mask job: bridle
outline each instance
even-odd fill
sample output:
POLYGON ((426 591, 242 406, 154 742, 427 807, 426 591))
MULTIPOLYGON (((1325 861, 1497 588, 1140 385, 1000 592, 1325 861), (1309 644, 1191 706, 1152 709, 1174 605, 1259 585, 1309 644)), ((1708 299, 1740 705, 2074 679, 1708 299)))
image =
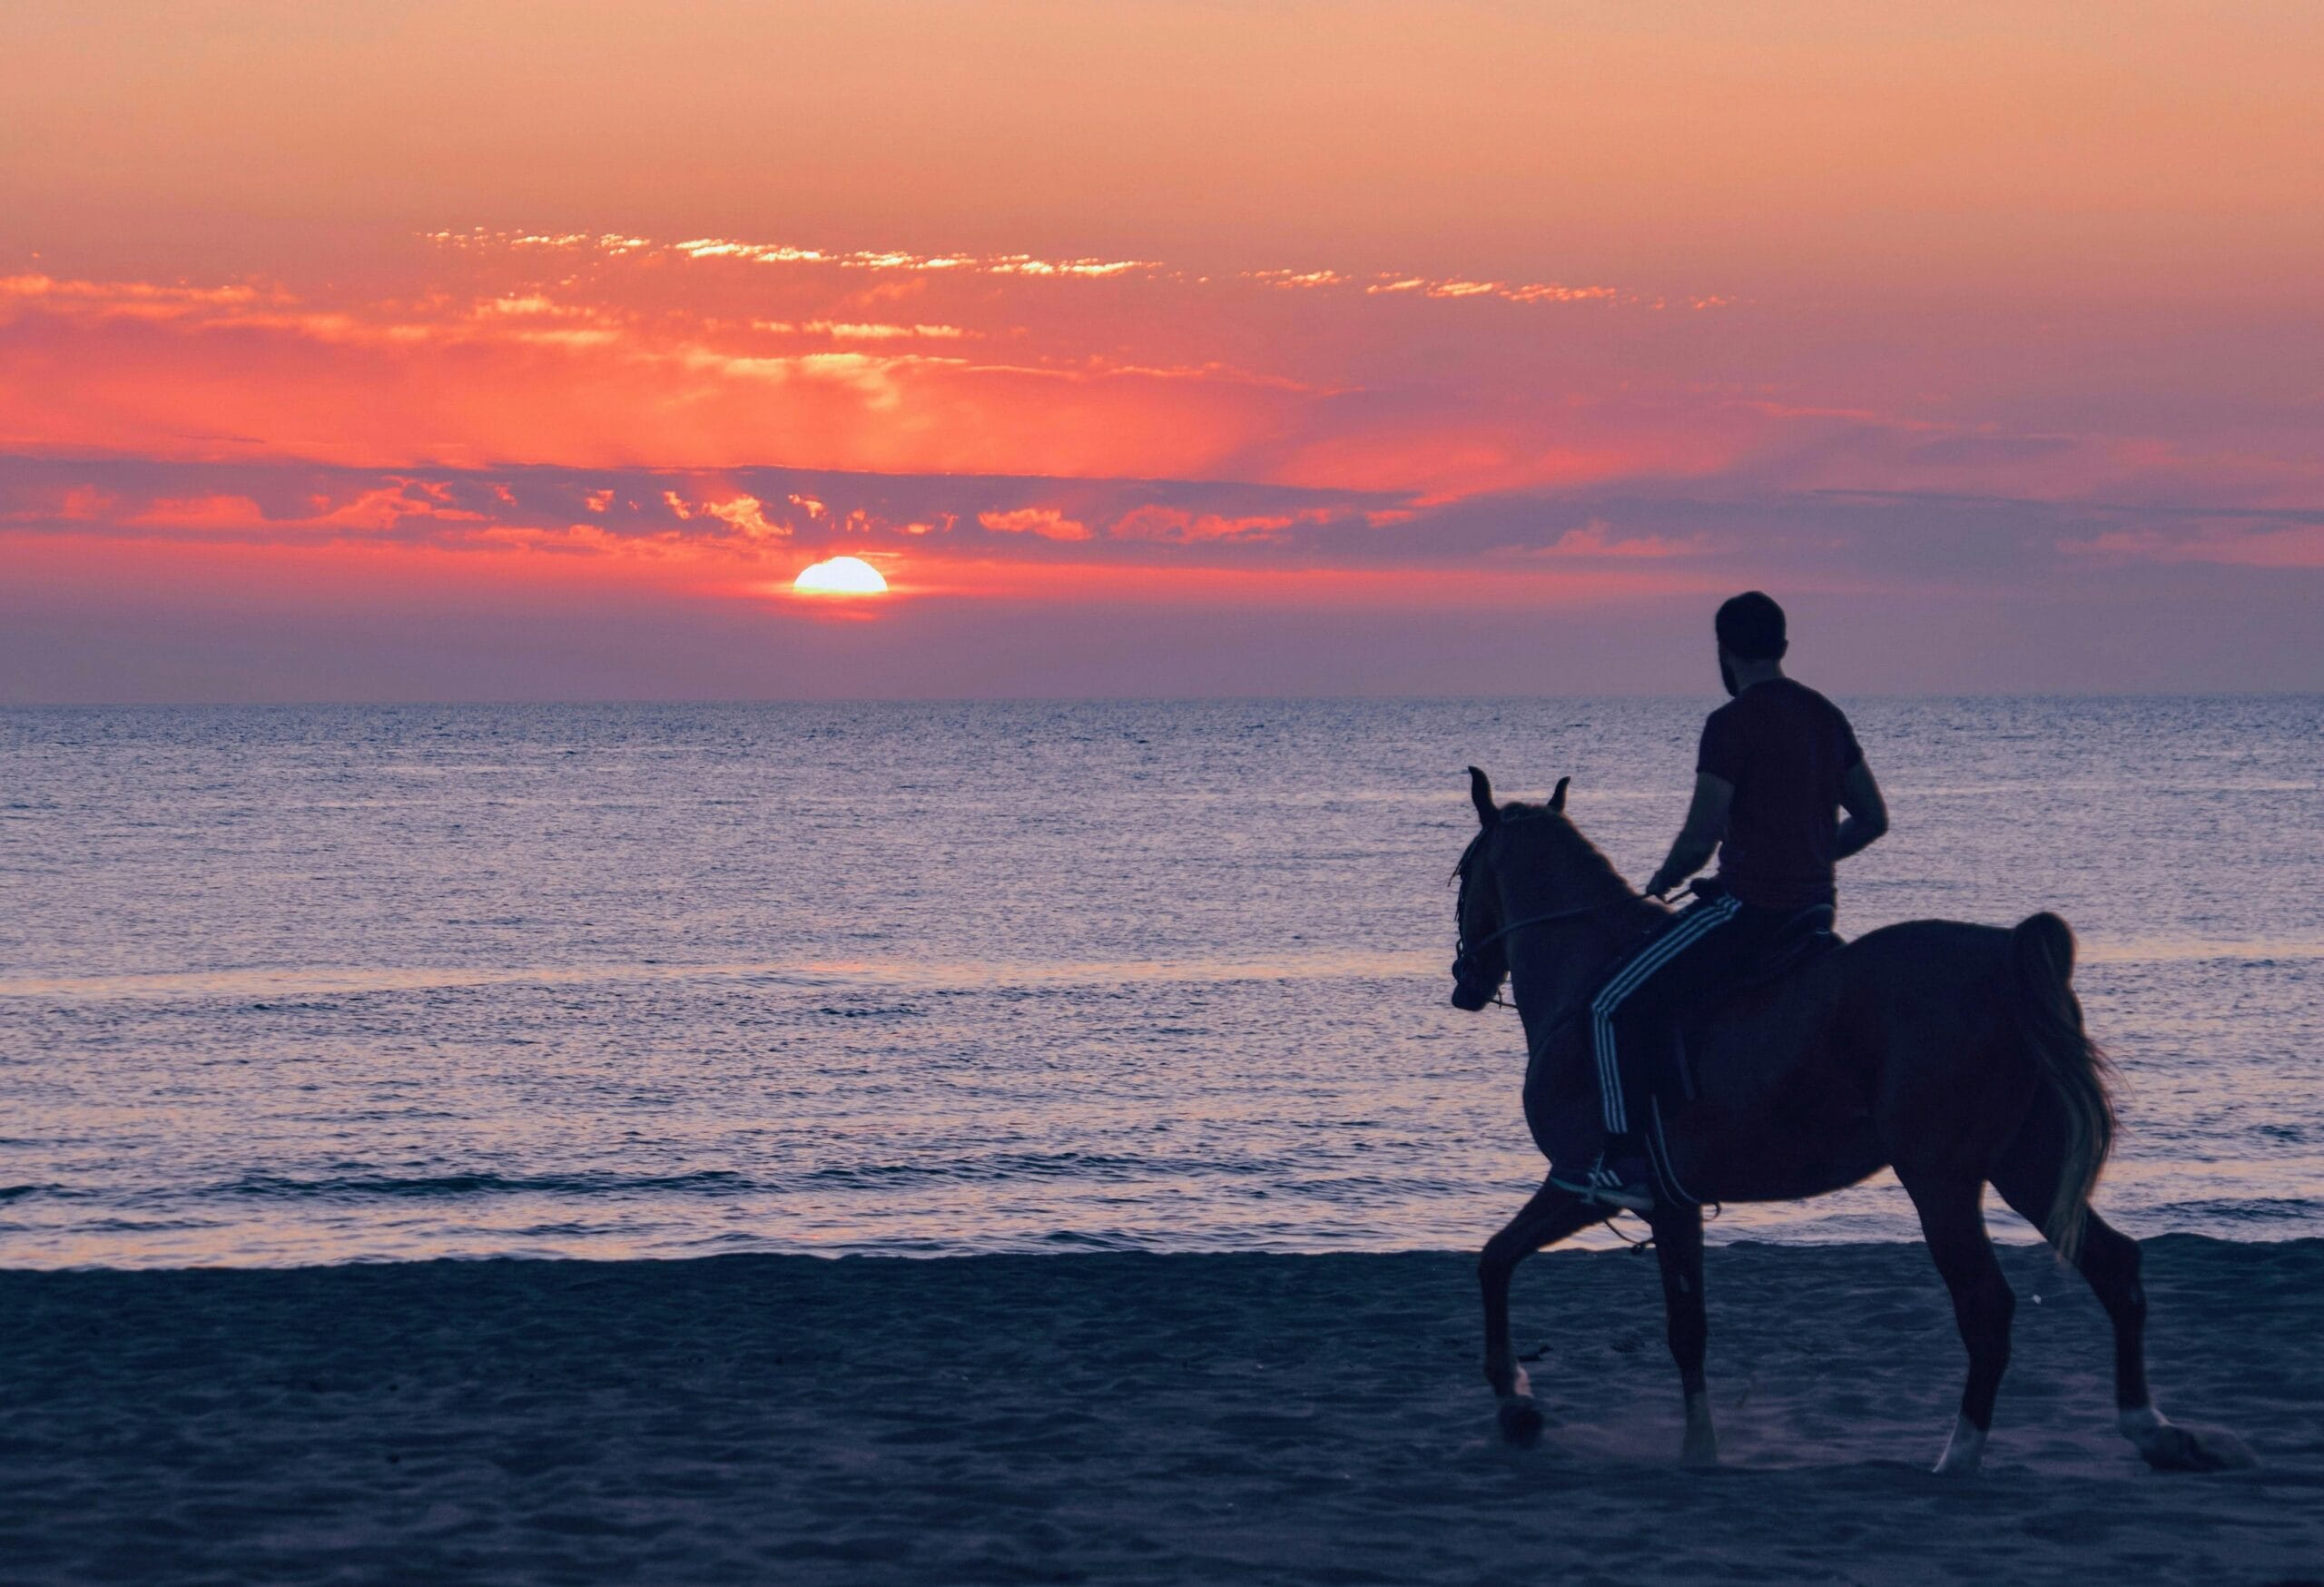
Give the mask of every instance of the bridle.
MULTIPOLYGON (((1636 902, 1626 891, 1621 896, 1601 898, 1594 902, 1537 913, 1507 923, 1473 943, 1459 937, 1452 969, 1457 987, 1474 992, 1480 1008, 1489 1001, 1513 1007, 1498 994, 1498 977, 1489 996, 1476 959, 1482 951, 1521 931, 1590 915, 1619 905, 1636 902)), ((1466 916, 1465 901, 1470 879, 1470 867, 1477 850, 1493 833, 1481 833, 1463 857, 1459 872, 1462 886, 1460 900, 1456 903, 1456 931, 1466 916)))

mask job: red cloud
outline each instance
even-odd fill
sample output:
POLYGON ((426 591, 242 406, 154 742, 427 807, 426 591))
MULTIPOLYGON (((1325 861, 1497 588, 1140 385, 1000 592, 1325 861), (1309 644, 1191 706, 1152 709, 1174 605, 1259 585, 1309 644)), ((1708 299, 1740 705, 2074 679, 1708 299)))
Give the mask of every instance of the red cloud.
POLYGON ((1681 540, 1650 533, 1624 536, 1602 519, 1593 519, 1579 528, 1568 530, 1537 554, 1547 557, 1661 558, 1682 556, 1705 548, 1707 537, 1699 535, 1681 540))
POLYGON ((788 539, 793 532, 787 524, 772 523, 763 516, 762 500, 750 495, 740 495, 728 501, 704 504, 704 511, 731 526, 749 541, 768 541, 788 539))
POLYGON ((1067 541, 1088 540, 1093 536, 1087 526, 1050 508, 1029 508, 1020 509, 980 513, 978 518, 979 523, 987 529, 1007 534, 1029 534, 1053 540, 1067 541))
POLYGON ((1299 523, 1329 523, 1343 514, 1333 508, 1305 508, 1285 513, 1235 516, 1199 512, 1171 506, 1151 505, 1137 508, 1115 522, 1108 531, 1114 537, 1179 543, 1267 539, 1299 523))

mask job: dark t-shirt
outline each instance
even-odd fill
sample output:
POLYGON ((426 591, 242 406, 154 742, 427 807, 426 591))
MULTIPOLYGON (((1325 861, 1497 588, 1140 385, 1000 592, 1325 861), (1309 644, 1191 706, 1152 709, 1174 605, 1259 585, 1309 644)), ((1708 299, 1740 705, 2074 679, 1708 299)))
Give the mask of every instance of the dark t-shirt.
POLYGON ((1725 779, 1736 790, 1719 856, 1718 880, 1745 905, 1797 910, 1836 901, 1834 869, 1839 797, 1846 774, 1863 756, 1844 713, 1817 693, 1789 678, 1776 678, 1752 685, 1708 717, 1701 737, 1697 770, 1725 779))

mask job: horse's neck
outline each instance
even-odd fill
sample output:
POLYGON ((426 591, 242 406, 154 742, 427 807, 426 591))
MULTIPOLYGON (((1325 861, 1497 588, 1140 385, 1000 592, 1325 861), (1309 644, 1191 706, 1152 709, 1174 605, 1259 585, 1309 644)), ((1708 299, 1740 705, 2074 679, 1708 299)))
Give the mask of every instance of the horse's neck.
POLYGON ((1640 936, 1652 920, 1665 917, 1665 909, 1633 893, 1626 898, 1611 899, 1600 912, 1546 926, 1512 941, 1508 953, 1512 992, 1529 1035, 1529 1047, 1538 1050, 1552 1027, 1576 1009, 1614 958, 1640 936))

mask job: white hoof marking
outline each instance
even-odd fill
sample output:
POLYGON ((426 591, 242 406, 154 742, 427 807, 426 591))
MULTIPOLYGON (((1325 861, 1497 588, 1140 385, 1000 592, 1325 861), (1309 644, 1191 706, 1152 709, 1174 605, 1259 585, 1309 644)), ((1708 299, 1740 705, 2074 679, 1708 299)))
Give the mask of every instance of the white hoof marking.
POLYGON ((1718 1462, 1717 1440, 1707 1392, 1687 1395, 1685 1405, 1686 1416, 1681 1454, 1682 1464, 1691 1467, 1715 1466, 1718 1462))
POLYGON ((2118 1426, 2122 1434, 2143 1454, 2153 1452, 2171 1424, 2151 1404, 2145 1406, 2122 1410, 2118 1416, 2118 1426))
POLYGON ((1975 1474, 1980 1467, 1987 1434, 1963 1417, 1958 1417, 1946 1449, 1934 1470, 1935 1474, 1948 1476, 1964 1476, 1975 1474))

